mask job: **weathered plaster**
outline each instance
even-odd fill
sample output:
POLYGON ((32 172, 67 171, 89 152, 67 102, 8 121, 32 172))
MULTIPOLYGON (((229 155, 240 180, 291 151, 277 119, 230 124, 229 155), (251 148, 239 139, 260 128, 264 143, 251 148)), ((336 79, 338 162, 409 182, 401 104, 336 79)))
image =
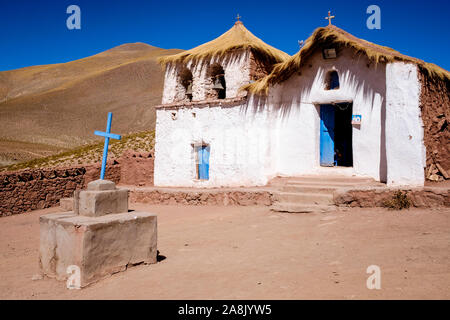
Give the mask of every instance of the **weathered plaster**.
POLYGON ((169 64, 166 68, 163 93, 162 104, 167 104, 179 101, 183 101, 185 97, 185 90, 180 82, 179 75, 180 71, 184 68, 188 68, 192 72, 193 78, 193 101, 201 101, 206 99, 208 90, 212 87, 213 83, 208 75, 208 67, 215 63, 219 63, 223 68, 225 73, 226 89, 226 98, 231 98, 247 94, 238 89, 250 81, 250 53, 247 51, 239 51, 228 56, 224 59, 220 59, 216 57, 207 60, 195 61, 190 61, 185 64, 169 64))
POLYGON ((220 107, 184 108, 176 110, 157 109, 155 156, 155 186, 180 186, 203 187, 265 185, 268 180, 266 161, 271 153, 270 146, 270 133, 267 127, 267 112, 255 113, 246 111, 247 106, 243 104, 238 106, 228 107, 220 107), (196 180, 196 158, 194 146, 203 144, 210 144, 210 181, 196 180))
POLYGON ((385 68, 384 64, 370 65, 366 57, 356 56, 349 50, 342 50, 338 58, 330 60, 323 60, 321 52, 317 52, 308 59, 301 70, 301 74, 296 74, 286 81, 274 87, 269 98, 269 103, 277 112, 276 118, 278 123, 277 173, 283 175, 296 175, 315 172, 320 166, 319 160, 320 144, 320 105, 335 102, 353 102, 353 114, 362 114, 362 125, 353 127, 353 174, 372 177, 377 180, 386 180, 386 164, 384 150, 383 129, 382 125, 385 106, 385 68), (326 73, 332 70, 337 70, 340 80, 340 88, 336 90, 325 90, 325 83, 326 73))
POLYGON ((387 88, 386 97, 387 104, 386 121, 386 142, 388 173, 388 184, 395 185, 416 185, 423 186, 424 182, 424 169, 426 161, 425 158, 426 153, 423 141, 423 126, 419 100, 421 87, 418 76, 417 65, 398 62, 388 64, 386 70, 386 84, 387 88))
MULTIPOLYGON (((266 184, 268 180, 277 175, 323 174, 319 163, 320 141, 320 104, 346 101, 353 103, 353 113, 362 115, 361 126, 353 126, 353 166, 351 174, 371 177, 379 181, 387 181, 391 184, 423 184, 424 148, 422 143, 419 103, 419 88, 415 66, 398 63, 386 65, 381 63, 376 65, 370 63, 366 57, 358 55, 348 49, 342 49, 337 59, 324 60, 320 52, 315 53, 305 62, 301 70, 282 83, 270 88, 268 97, 264 99, 251 95, 246 103, 229 106, 218 106, 216 101, 209 106, 190 104, 157 109, 155 157, 155 186, 219 187, 224 186, 256 186, 266 184), (199 181, 194 178, 196 174, 194 144, 211 144, 210 181, 199 181), (325 90, 325 77, 330 70, 337 70, 340 78, 340 88, 336 90, 325 90)), ((241 57, 228 62, 225 69, 227 85, 227 94, 236 94, 239 87, 249 79, 245 59, 241 57)), ((173 79, 169 76, 169 82, 165 87, 164 103, 174 102, 166 91, 173 87, 173 79)), ((201 80, 207 69, 196 66, 193 72, 201 80)), ((194 99, 203 100, 201 92, 194 94, 194 99)))

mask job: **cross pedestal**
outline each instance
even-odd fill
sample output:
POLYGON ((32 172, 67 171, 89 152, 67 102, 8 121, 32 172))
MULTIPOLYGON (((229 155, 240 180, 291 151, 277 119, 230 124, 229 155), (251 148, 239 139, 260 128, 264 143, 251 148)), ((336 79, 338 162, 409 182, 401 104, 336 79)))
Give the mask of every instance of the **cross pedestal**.
POLYGON ((157 262, 157 215, 150 213, 133 211, 128 213, 128 189, 117 188, 112 181, 104 180, 97 180, 89 183, 86 190, 76 191, 74 198, 74 211, 44 215, 40 217, 40 240, 39 261, 40 271, 42 275, 62 281, 72 277, 71 271, 74 267, 79 270, 79 287, 85 287, 117 272, 124 271, 130 266, 141 263, 150 264, 157 262))

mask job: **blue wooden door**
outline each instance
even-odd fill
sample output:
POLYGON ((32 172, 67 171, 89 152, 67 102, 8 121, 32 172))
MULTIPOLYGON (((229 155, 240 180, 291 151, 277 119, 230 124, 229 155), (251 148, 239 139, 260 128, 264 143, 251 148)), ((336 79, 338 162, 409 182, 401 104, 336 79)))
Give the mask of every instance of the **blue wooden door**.
POLYGON ((209 165, 210 147, 208 146, 202 146, 198 148, 198 157, 199 163, 198 165, 199 179, 205 180, 209 180, 209 165))
POLYGON ((320 108, 320 165, 329 167, 334 166, 334 156, 335 152, 334 141, 335 114, 335 107, 331 105, 321 105, 320 108))

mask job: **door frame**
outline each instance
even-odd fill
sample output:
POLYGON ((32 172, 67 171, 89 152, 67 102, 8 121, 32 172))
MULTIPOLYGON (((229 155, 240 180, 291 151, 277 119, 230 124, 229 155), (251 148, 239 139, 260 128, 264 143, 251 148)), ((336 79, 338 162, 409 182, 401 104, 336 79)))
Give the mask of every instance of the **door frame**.
MULTIPOLYGON (((313 104, 316 110, 317 117, 315 121, 316 125, 316 129, 315 131, 317 135, 316 137, 317 145, 316 143, 317 148, 316 155, 316 161, 318 168, 336 168, 335 166, 331 167, 325 167, 321 166, 321 158, 320 154, 321 146, 321 141, 320 137, 321 131, 321 112, 320 110, 322 105, 336 105, 342 103, 352 103, 352 113, 356 112, 355 111, 355 105, 353 99, 344 99, 342 100, 314 100, 313 104)), ((353 132, 355 128, 352 125, 352 148, 353 166, 348 168, 354 168, 355 150, 353 146, 354 144, 354 138, 353 132)))
POLYGON ((322 167, 335 167, 335 111, 335 106, 331 104, 320 104, 319 107, 319 120, 320 124, 319 127, 319 165, 322 167), (325 115, 328 115, 328 119, 325 119, 325 115))

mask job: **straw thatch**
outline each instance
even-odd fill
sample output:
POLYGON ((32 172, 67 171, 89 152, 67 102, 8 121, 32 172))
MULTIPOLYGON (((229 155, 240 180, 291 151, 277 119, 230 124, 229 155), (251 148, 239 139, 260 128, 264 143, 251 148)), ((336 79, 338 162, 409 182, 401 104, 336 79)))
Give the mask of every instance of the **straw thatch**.
POLYGON ((249 49, 254 50, 273 63, 283 62, 291 56, 265 43, 260 39, 255 36, 238 20, 232 28, 218 38, 192 49, 182 52, 178 54, 159 58, 159 63, 164 66, 169 63, 177 63, 186 62, 194 59, 199 60, 203 58, 218 56, 220 57, 229 52, 240 49, 249 49))
POLYGON ((315 30, 312 35, 308 38, 300 51, 289 59, 274 66, 272 72, 267 76, 253 83, 244 86, 240 89, 253 93, 267 95, 269 86, 287 80, 291 75, 299 70, 306 58, 312 54, 316 49, 326 47, 333 45, 343 47, 351 48, 358 53, 366 56, 371 61, 375 63, 384 63, 398 61, 411 62, 417 64, 424 73, 431 77, 446 81, 450 81, 450 72, 435 65, 421 60, 404 55, 390 48, 378 45, 356 37, 335 26, 331 25, 332 26, 322 27, 315 30))

